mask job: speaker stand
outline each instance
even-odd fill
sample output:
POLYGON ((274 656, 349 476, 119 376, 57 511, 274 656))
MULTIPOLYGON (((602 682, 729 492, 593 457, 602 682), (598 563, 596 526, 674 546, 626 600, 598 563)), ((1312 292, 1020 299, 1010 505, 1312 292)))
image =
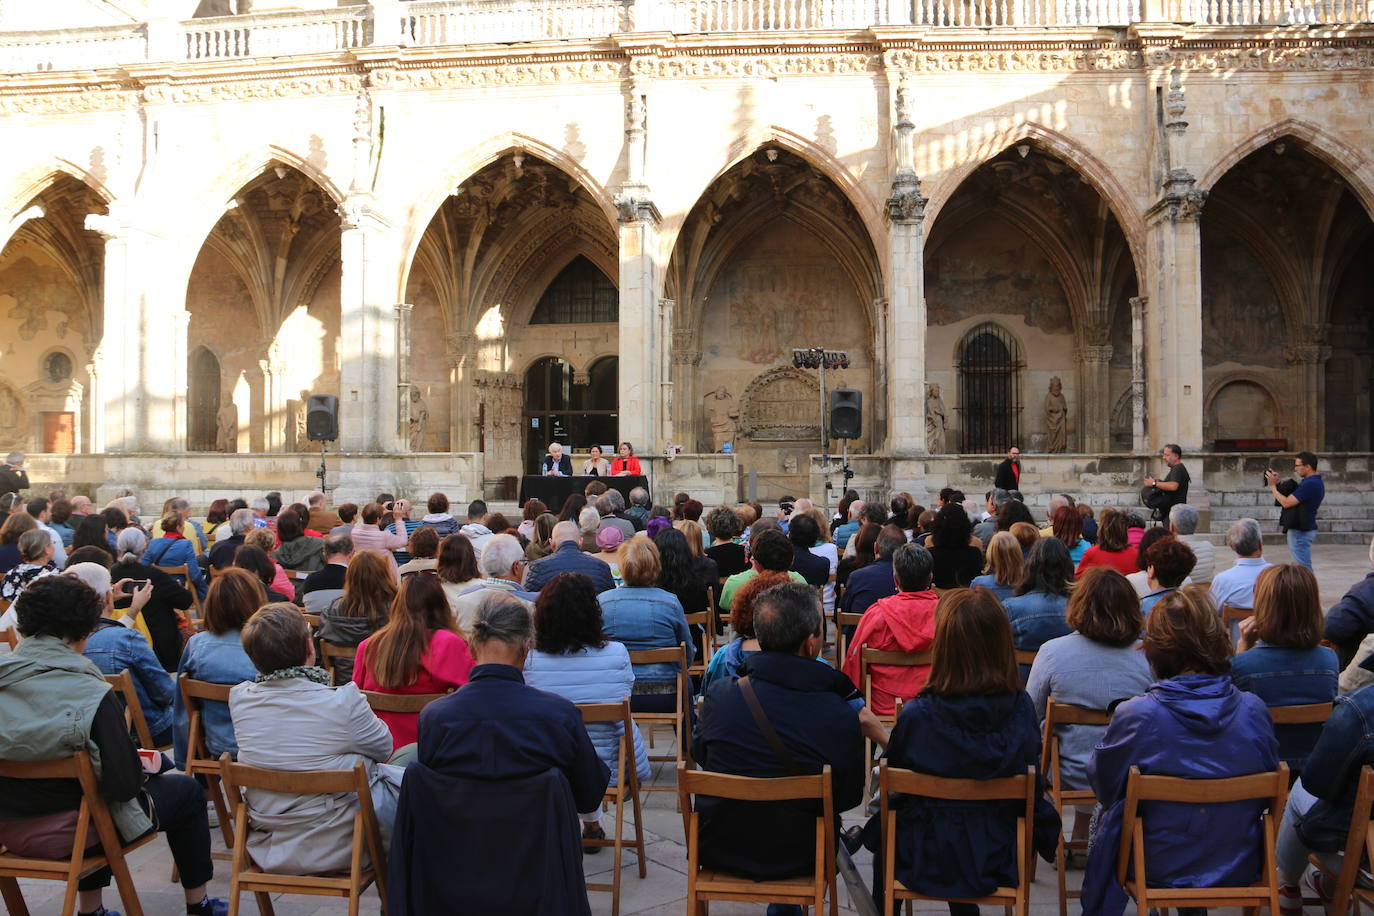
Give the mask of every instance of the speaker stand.
POLYGON ((320 443, 321 455, 321 463, 315 474, 320 482, 320 491, 328 495, 327 478, 326 453, 326 442, 322 440, 320 443))

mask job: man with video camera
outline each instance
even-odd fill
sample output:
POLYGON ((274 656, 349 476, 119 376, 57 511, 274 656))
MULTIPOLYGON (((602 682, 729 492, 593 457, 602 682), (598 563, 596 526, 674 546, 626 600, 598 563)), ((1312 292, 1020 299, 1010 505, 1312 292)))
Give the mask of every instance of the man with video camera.
POLYGON ((1294 470, 1298 481, 1288 480, 1280 482, 1278 473, 1270 467, 1264 474, 1265 483, 1280 509, 1280 527, 1285 533, 1292 560, 1311 569, 1311 547, 1317 533, 1316 515, 1325 495, 1324 482, 1317 470, 1318 458, 1313 452, 1298 452, 1294 460, 1294 470))

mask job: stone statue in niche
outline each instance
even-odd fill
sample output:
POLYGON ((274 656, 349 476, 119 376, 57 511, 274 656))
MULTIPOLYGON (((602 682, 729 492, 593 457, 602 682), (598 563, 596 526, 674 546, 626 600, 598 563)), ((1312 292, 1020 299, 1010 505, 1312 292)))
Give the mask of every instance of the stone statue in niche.
POLYGON ((13 448, 21 450, 27 448, 27 412, 17 392, 7 384, 0 382, 0 447, 7 450, 13 448))
POLYGON ((711 432, 713 452, 720 453, 726 444, 734 441, 736 434, 739 416, 739 409, 731 392, 722 385, 705 396, 707 414, 711 432))
POLYGON ((1060 377, 1056 376, 1051 378, 1048 392, 1044 401, 1044 406, 1046 433, 1046 453, 1064 453, 1067 449, 1067 403, 1062 391, 1062 383, 1060 377))
POLYGON ((927 451, 932 454, 943 454, 946 450, 945 436, 947 425, 947 410, 942 398, 940 385, 928 385, 926 404, 926 427, 927 451))
POLYGON ((238 442, 238 411, 236 405, 230 403, 222 406, 217 415, 217 450, 226 453, 236 453, 238 442))
POLYGON ((412 386, 410 394, 409 447, 412 452, 422 450, 429 416, 427 404, 422 397, 418 388, 412 386))

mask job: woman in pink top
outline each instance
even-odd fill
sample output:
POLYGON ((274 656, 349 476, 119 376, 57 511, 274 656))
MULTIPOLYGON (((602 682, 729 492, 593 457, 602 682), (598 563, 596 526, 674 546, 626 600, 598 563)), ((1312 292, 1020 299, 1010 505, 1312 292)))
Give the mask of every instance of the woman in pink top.
POLYGON ((351 530, 355 550, 370 550, 385 554, 391 561, 390 565, 394 573, 396 566, 393 551, 405 550, 408 543, 407 531, 404 520, 406 508, 405 500, 394 503, 394 508, 389 512, 375 502, 366 504, 360 512, 360 521, 351 530), (378 528, 378 523, 387 515, 391 523, 391 529, 378 528))
MULTIPOLYGON (((455 630, 453 617, 441 585, 433 574, 421 573, 407 578, 402 582, 390 609, 387 624, 358 645, 352 680, 361 690, 394 694, 430 694, 451 692, 466 683, 473 661, 466 642, 455 630)), ((379 712, 379 716, 390 728, 396 750, 416 742, 419 714, 379 712)))

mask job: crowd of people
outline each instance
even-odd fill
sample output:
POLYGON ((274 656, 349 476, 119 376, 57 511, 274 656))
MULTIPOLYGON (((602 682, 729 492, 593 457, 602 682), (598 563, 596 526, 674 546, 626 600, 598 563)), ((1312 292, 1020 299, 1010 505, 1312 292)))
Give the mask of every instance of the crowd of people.
MULTIPOLYGON (((185 774, 190 743, 255 766, 283 770, 348 769, 361 762, 391 864, 390 897, 420 909, 453 889, 454 798, 463 798, 463 816, 492 815, 491 841, 522 849, 571 829, 587 841, 605 840, 601 803, 625 736, 619 724, 584 724, 575 704, 628 702, 633 713, 672 713, 681 701, 679 664, 632 662, 633 650, 682 647, 687 664, 705 660, 680 727, 697 767, 740 776, 775 777, 830 768, 836 812, 865 806, 872 747, 892 765, 940 776, 991 780, 1040 766, 1043 720, 1050 700, 1110 713, 1108 726, 1066 724, 1057 730, 1062 788, 1094 791, 1099 807, 1065 824, 1042 790, 1034 817, 1034 849, 1051 862, 1063 831, 1090 841, 1081 901, 1085 913, 1119 914, 1127 902, 1115 869, 1128 773, 1212 778, 1288 768, 1296 779, 1277 836, 1284 916, 1300 914, 1304 893, 1329 899, 1331 887, 1305 865, 1311 851, 1337 866, 1361 765, 1374 762, 1374 686, 1338 694, 1341 669, 1374 663, 1356 656, 1374 627, 1374 572, 1324 614, 1308 566, 1266 561, 1260 522, 1241 518, 1226 531, 1224 567, 1188 502, 1172 501, 1163 512, 1092 508, 1068 494, 1054 494, 1039 518, 1015 488, 995 487, 977 501, 949 487, 927 508, 906 492, 871 501, 850 490, 832 513, 805 498, 709 508, 681 492, 667 506, 593 482, 557 509, 531 499, 515 520, 475 500, 456 518, 444 493, 430 494, 423 515, 390 493, 330 508, 322 492, 290 505, 277 494, 214 501, 199 519, 186 499, 168 499, 155 521, 142 518, 136 493, 121 496, 102 509, 62 492, 15 502, 0 524, 0 630, 14 628, 17 645, 0 659, 0 747, 26 760, 56 759, 84 746, 99 763, 99 788, 125 841, 156 829, 166 834, 190 915, 228 911, 205 890, 213 872, 205 783, 185 774), (140 759, 119 701, 103 678, 128 670, 155 746, 171 748, 152 768, 140 759), (201 702, 198 737, 176 681, 180 676, 232 686, 228 702, 201 702), (1268 707, 1335 702, 1328 723, 1273 726, 1268 707), (368 694, 437 696, 419 711, 373 711, 368 694), (924 655, 922 664, 865 664, 863 648, 924 655), (520 784, 520 795, 480 788, 520 784)), ((1017 881, 1013 814, 996 804, 905 797, 896 801, 896 836, 884 839, 876 816, 841 840, 852 849, 895 841, 897 878, 919 893, 965 901, 1017 881)), ((1145 819, 1152 886, 1251 884, 1264 868, 1258 802, 1192 810, 1162 808, 1145 819)), ((698 799, 700 864, 761 881, 807 874, 814 868, 813 805, 698 799)), ((248 791, 248 852, 267 872, 324 872, 348 867, 357 797, 248 791)), ((24 788, 0 778, 0 847, 20 855, 56 857, 70 851, 82 790, 64 781, 24 788)), ((494 912, 582 912, 587 904, 540 899, 539 893, 583 894, 580 870, 512 890, 463 890, 494 912)), ((81 879, 78 912, 102 915, 106 868, 81 879)), ((634 725, 625 766, 643 781, 652 775, 643 736, 634 725)), ((1019 461, 999 470, 998 481, 1020 484, 1019 461)), ((976 913, 976 905, 951 902, 953 916, 976 913)))

